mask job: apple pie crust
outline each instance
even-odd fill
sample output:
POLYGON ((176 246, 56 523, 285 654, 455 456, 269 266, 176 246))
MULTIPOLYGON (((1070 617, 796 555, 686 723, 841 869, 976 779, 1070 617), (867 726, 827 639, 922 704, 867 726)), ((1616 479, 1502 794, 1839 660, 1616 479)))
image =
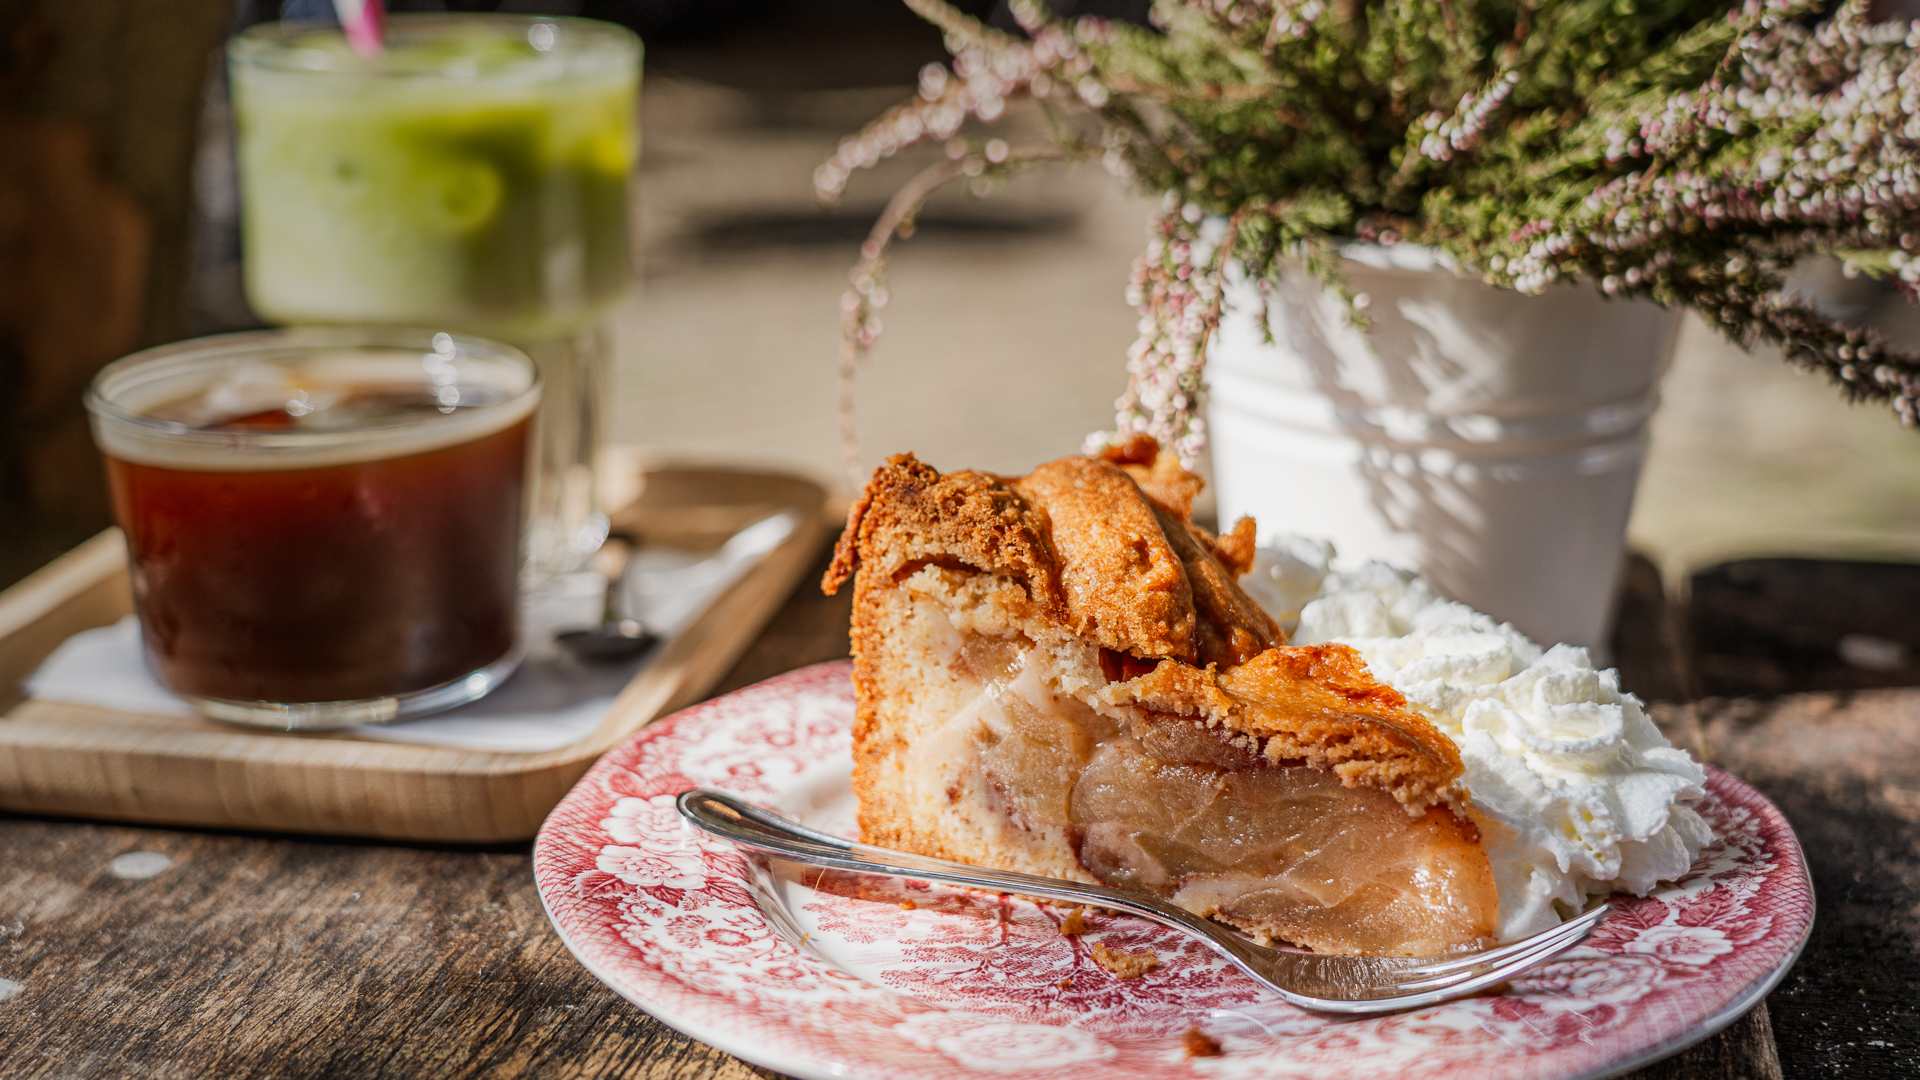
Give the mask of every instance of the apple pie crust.
POLYGON ((1199 479, 1137 442, 1109 459, 1066 458, 1014 479, 970 471, 943 474, 905 454, 878 469, 854 507, 823 585, 830 594, 854 577, 855 789, 865 841, 920 854, 1151 893, 1268 939, 1333 953, 1428 955, 1476 943, 1494 931, 1496 886, 1461 783, 1457 748, 1342 645, 1287 647, 1280 629, 1236 584, 1252 561, 1252 521, 1216 538, 1188 519, 1199 479))

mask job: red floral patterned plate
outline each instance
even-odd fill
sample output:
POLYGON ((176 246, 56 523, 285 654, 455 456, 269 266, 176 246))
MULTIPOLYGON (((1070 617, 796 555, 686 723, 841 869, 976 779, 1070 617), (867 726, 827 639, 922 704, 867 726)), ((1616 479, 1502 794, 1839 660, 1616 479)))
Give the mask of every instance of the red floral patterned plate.
POLYGON ((586 967, 621 994, 680 1031, 763 1067, 809 1079, 950 1080, 1021 1075, 1072 1080, 1182 1080, 1186 1078, 1347 1078, 1365 1071, 1413 1080, 1600 1078, 1661 1057, 1720 1029, 1761 999, 1792 965, 1811 929, 1814 901, 1803 856, 1785 819, 1759 793, 1712 769, 1701 808, 1717 838, 1686 878, 1646 899, 1626 899, 1587 943, 1516 981, 1503 993, 1380 1018, 1332 1019, 1283 1005, 1184 936, 1132 918, 1091 916, 1085 938, 1059 934, 1060 912, 1038 904, 916 883, 749 863, 731 846, 683 826, 672 804, 679 791, 702 785, 737 792, 816 827, 853 836, 849 749, 854 704, 846 662, 805 668, 657 721, 601 760, 548 818, 533 852, 539 892, 562 938, 586 967), (1090 941, 1124 952, 1154 951, 1160 966, 1137 979, 1116 980, 1090 960, 1090 941), (1194 1026, 1216 1038, 1223 1055, 1188 1058, 1181 1037, 1194 1026))

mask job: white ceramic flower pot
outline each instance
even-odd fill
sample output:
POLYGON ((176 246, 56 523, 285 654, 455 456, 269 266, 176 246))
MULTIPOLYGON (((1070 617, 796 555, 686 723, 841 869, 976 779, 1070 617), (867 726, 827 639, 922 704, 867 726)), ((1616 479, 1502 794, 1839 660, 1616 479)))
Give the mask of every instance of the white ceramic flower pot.
POLYGON ((1511 623, 1536 640, 1586 645, 1602 658, 1608 615, 1624 552, 1624 537, 1659 379, 1669 360, 1681 315, 1644 300, 1609 300, 1589 285, 1561 285, 1529 297, 1441 268, 1424 248, 1349 248, 1345 269, 1354 292, 1367 294, 1371 334, 1356 331, 1341 304, 1299 267, 1289 267, 1271 299, 1274 345, 1261 341, 1252 286, 1237 281, 1209 354, 1209 421, 1221 524, 1255 516, 1262 537, 1293 533, 1333 539, 1344 563, 1372 557, 1420 570, 1438 591, 1511 623))

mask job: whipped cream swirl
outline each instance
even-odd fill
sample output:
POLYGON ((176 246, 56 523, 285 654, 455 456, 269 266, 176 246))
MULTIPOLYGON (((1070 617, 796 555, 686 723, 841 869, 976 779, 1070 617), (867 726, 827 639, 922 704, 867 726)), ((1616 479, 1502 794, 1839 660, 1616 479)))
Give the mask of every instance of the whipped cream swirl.
POLYGON ((1284 626, 1292 622, 1290 644, 1341 643, 1358 649, 1376 679, 1394 688, 1460 747, 1466 780, 1499 890, 1498 938, 1509 941, 1552 927, 1594 895, 1615 890, 1643 894, 1685 873, 1711 838, 1707 824, 1685 803, 1704 795, 1704 770, 1684 751, 1673 747, 1647 717, 1638 698, 1619 689, 1617 671, 1595 669, 1585 649, 1560 644, 1544 650, 1515 629, 1457 602, 1440 599, 1414 574, 1372 561, 1349 573, 1328 573, 1329 545, 1291 539, 1278 548, 1263 548, 1244 585, 1284 626))

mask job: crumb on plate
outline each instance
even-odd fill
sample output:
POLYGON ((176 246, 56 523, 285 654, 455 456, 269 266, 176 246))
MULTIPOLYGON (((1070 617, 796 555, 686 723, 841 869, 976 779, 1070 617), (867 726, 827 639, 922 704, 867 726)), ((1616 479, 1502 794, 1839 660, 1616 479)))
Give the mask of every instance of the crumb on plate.
POLYGON ((1150 951, 1132 954, 1109 951, 1102 943, 1095 941, 1089 946, 1096 963, 1119 979, 1127 979, 1137 977, 1155 969, 1159 963, 1157 955, 1150 951))
POLYGON ((1221 1043, 1195 1026, 1187 1029, 1182 1038, 1183 1046, 1188 1057, 1210 1057, 1221 1056, 1224 1052, 1221 1043))

